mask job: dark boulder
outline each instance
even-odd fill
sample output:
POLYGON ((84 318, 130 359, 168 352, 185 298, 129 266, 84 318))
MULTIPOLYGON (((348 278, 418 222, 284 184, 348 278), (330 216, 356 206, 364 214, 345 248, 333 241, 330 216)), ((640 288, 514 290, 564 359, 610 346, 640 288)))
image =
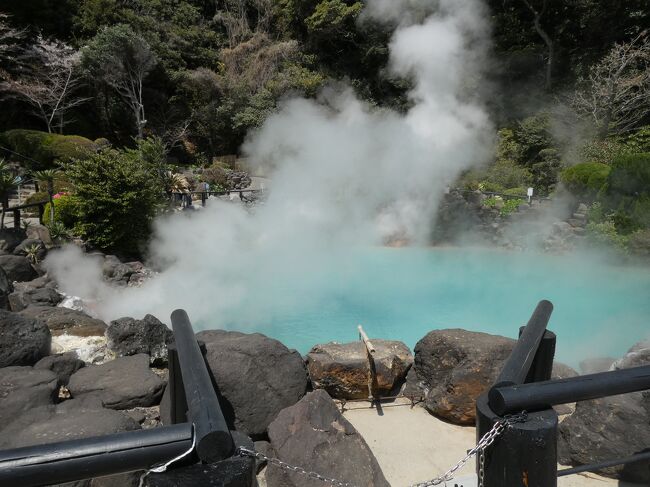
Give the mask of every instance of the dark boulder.
POLYGON ((0 368, 15 365, 32 365, 50 353, 51 343, 51 334, 46 325, 39 321, 0 309, 0 368))
POLYGON ((171 330, 154 316, 148 314, 141 320, 137 320, 127 317, 112 321, 106 330, 106 335, 108 342, 108 347, 119 356, 126 356, 144 353, 149 355, 152 365, 160 366, 167 363, 167 345, 173 337, 171 330))
POLYGON ((12 311, 17 312, 21 311, 30 306, 39 306, 54 307, 62 301, 63 296, 57 292, 53 287, 44 287, 36 288, 23 285, 29 283, 16 283, 15 289, 8 297, 9 305, 12 311))
MULTIPOLYGON (((296 404, 281 411, 269 427, 269 438, 274 452, 280 460, 359 487, 385 487, 389 486, 373 454, 363 438, 342 415, 333 401, 325 391, 320 390, 309 393, 296 404)), ((322 487, 322 482, 298 473, 290 473, 273 465, 268 465, 266 475, 268 487, 322 487)))
POLYGON ((27 258, 23 256, 13 255, 0 255, 0 266, 6 273, 8 278, 11 282, 16 281, 18 282, 29 281, 39 276, 38 274, 27 258))
POLYGON ((100 398, 104 407, 112 409, 127 409, 140 406, 146 407, 159 404, 165 385, 164 381, 149 368, 149 357, 145 353, 126 357, 121 357, 101 365, 92 365, 82 368, 71 376, 68 385, 68 389, 73 397, 81 397, 85 395, 93 395, 100 398))
MULTIPOLYGON (((558 439, 558 458, 560 463, 568 465, 584 465, 614 459, 627 457, 646 450, 650 444, 650 392, 614 396, 590 401, 581 402, 576 405, 576 411, 570 416, 560 423, 558 439)), ((627 481, 650 485, 650 459, 632 464, 604 469, 601 473, 627 481)))
POLYGON ((207 350, 206 359, 224 400, 224 413, 229 421, 238 430, 252 437, 263 435, 271 422, 281 410, 296 403, 305 394, 308 384, 307 372, 302 358, 297 351, 289 349, 278 341, 257 333, 249 334, 219 330, 198 332, 197 338, 205 343, 207 350))
POLYGON ((103 336, 106 329, 106 325, 103 321, 91 317, 84 312, 62 307, 30 306, 20 312, 21 315, 43 321, 55 335, 66 333, 65 334, 84 337, 89 336, 103 336))
MULTIPOLYGON (((57 396, 59 386, 56 374, 48 370, 38 370, 31 367, 6 367, 0 369, 0 431, 13 423, 18 415, 32 408, 52 404, 57 396)), ((8 436, 3 433, 0 438, 8 436)))
POLYGON ((408 384, 410 389, 420 388, 426 397, 425 406, 428 411, 455 424, 472 425, 475 421, 475 402, 479 395, 492 385, 502 368, 504 362, 512 351, 515 341, 508 338, 483 333, 466 331, 461 329, 434 330, 419 341, 415 348, 414 374, 411 374, 410 381, 415 380, 416 384, 408 384))
POLYGON ((13 251, 13 255, 23 256, 23 257, 28 255, 28 252, 35 250, 33 255, 36 260, 40 262, 46 257, 47 253, 47 249, 45 243, 41 240, 37 238, 29 238, 22 241, 13 251))
POLYGON ((85 366, 85 362, 79 359, 75 352, 67 352, 65 353, 51 355, 44 358, 37 362, 34 366, 35 369, 41 369, 53 371, 57 376, 60 384, 65 385, 68 383, 70 376, 81 368, 85 366))
POLYGON ((620 359, 615 362, 611 367, 616 370, 621 369, 635 367, 646 365, 650 365, 650 340, 646 340, 637 343, 620 359))
POLYGON ((10 306, 9 301, 9 295, 13 292, 13 288, 12 284, 9 280, 5 271, 0 267, 0 309, 9 309, 10 306))
MULTIPOLYGON (((573 465, 591 464, 607 460, 626 457, 647 450, 650 444, 650 391, 614 396, 577 403, 575 412, 560 424, 558 442, 558 458, 561 463, 573 465)), ((604 469, 603 474, 625 480, 650 485, 650 459, 646 461, 604 469)), ((624 357, 613 363, 612 367, 618 369, 650 365, 650 342, 642 341, 633 346, 624 357)))
MULTIPOLYGON (((312 384, 315 389, 323 389, 334 398, 349 399, 367 398, 369 394, 369 363, 365 345, 360 341, 345 344, 331 343, 314 346, 307 356, 307 366, 312 384)), ((403 342, 373 339, 372 343, 376 351, 372 354, 375 381, 372 385, 372 392, 376 395, 388 395, 404 381, 407 372, 413 363, 413 357, 407 346, 403 342)))
POLYGON ((12 252, 21 242, 27 238, 27 234, 23 229, 9 228, 0 229, 0 254, 8 254, 12 252))
POLYGON ((75 400, 69 400, 58 405, 44 406, 31 409, 16 417, 2 432, 0 436, 0 448, 15 448, 98 436, 140 429, 139 425, 127 415, 120 412, 102 408, 99 404, 93 405, 75 400))

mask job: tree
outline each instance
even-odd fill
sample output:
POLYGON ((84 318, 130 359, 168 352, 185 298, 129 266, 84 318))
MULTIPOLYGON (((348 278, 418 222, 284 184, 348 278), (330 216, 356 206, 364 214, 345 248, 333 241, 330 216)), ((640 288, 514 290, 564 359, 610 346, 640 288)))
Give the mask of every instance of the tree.
POLYGON ((541 21, 548 9, 548 0, 542 0, 542 6, 537 8, 533 5, 534 0, 522 0, 526 7, 530 10, 534 17, 533 19, 534 27, 537 33, 542 39, 546 45, 547 49, 547 55, 545 79, 545 89, 550 91, 552 84, 552 80, 555 52, 555 44, 553 40, 546 30, 541 26, 541 21))
POLYGON ((54 192, 54 181, 62 172, 58 169, 47 169, 45 170, 37 171, 33 172, 33 177, 38 181, 46 183, 47 191, 49 197, 50 209, 50 222, 54 223, 54 204, 53 200, 54 192))
POLYGON ((8 208, 8 197, 10 192, 17 186, 19 182, 18 178, 13 175, 5 161, 0 158, 0 200, 2 201, 3 211, 0 217, 0 228, 4 228, 4 222, 6 209, 8 208))
POLYGON ((12 27, 8 22, 9 16, 0 12, 0 80, 9 79, 9 71, 13 65, 19 64, 19 57, 21 48, 20 44, 25 34, 25 30, 12 27))
POLYGON ((153 219, 162 203, 164 191, 159 178, 153 177, 144 155, 138 150, 119 151, 109 148, 82 159, 77 159, 66 166, 66 174, 73 184, 79 221, 75 229, 86 241, 97 248, 129 255, 138 255, 149 236, 153 219))
POLYGON ((49 41, 39 36, 34 44, 23 50, 21 57, 28 61, 29 68, 26 74, 12 80, 7 80, 0 85, 0 89, 13 95, 27 102, 34 108, 34 112, 45 124, 48 132, 52 134, 52 129, 56 126, 61 134, 64 126, 70 121, 65 119, 66 113, 89 100, 77 95, 81 82, 78 69, 80 56, 78 51, 67 45, 56 41, 49 41))
POLYGON ((157 59, 146 40, 136 33, 127 25, 120 24, 115 26, 109 27, 100 32, 82 52, 82 64, 91 76, 104 82, 117 92, 133 113, 135 119, 138 139, 142 139, 146 122, 144 100, 144 82, 147 76, 157 63, 157 59))
POLYGON ((621 134, 637 127, 650 113, 650 38, 645 30, 630 42, 616 44, 605 57, 592 68, 583 88, 576 91, 571 100, 572 105, 578 114, 591 120, 597 126, 600 139, 612 133, 621 134))

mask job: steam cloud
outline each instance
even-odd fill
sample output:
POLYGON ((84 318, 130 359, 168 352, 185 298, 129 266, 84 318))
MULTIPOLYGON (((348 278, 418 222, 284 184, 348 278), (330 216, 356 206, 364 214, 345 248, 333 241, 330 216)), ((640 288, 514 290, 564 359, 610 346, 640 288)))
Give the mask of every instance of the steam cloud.
MULTIPOLYGON (((321 299, 323 290, 336 285, 325 272, 334 265, 354 273, 355 263, 346 249, 377 245, 392 237, 406 238, 413 243, 424 243, 430 234, 433 215, 442 194, 462 170, 486 160, 491 152, 493 130, 475 89, 489 42, 485 10, 481 0, 370 0, 363 17, 397 24, 390 45, 389 73, 412 80, 411 108, 404 113, 373 107, 359 100, 348 86, 336 85, 325 89, 317 100, 290 99, 256 131, 249 135, 243 150, 251 161, 273 168, 271 193, 265 204, 250 212, 237 205, 212 200, 206 209, 159 219, 150 251, 152 262, 165 262, 164 271, 141 287, 117 290, 101 282, 100 262, 81 255, 79 249, 69 248, 52 255, 46 263, 66 293, 97 300, 97 314, 105 320, 151 313, 164 318, 176 307, 186 308, 195 321, 209 321, 212 327, 222 325, 237 316, 240 322, 259 319, 272 313, 287 282, 304 281, 304 298, 321 299)), ((283 295, 283 304, 292 297, 283 295)))

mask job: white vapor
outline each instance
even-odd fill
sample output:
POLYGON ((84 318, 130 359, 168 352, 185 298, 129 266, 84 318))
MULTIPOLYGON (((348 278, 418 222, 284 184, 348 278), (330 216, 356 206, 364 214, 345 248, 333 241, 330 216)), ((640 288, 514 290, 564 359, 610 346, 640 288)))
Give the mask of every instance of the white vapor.
POLYGON ((412 80, 413 88, 409 95, 413 106, 405 113, 372 107, 357 98, 351 89, 337 84, 324 90, 318 100, 290 99, 256 131, 250 134, 242 149, 251 161, 273 168, 271 193, 265 204, 250 212, 238 206, 212 200, 206 209, 159 219, 151 246, 151 260, 169 263, 160 274, 140 288, 114 289, 99 282, 98 263, 78 255, 79 250, 69 249, 53 254, 46 263, 65 292, 98 300, 98 315, 105 319, 151 313, 165 319, 174 308, 183 307, 194 319, 220 326, 237 316, 243 322, 272 315, 285 283, 305 280, 305 295, 322 300, 322 289, 338 285, 328 279, 327 270, 335 265, 354 273, 355 261, 344 250, 380 244, 391 238, 402 238, 414 243, 427 243, 435 210, 444 191, 464 169, 484 162, 491 154, 493 128, 472 86, 480 76, 489 42, 485 8, 480 0, 369 0, 364 16, 397 23, 390 45, 389 71, 412 80))

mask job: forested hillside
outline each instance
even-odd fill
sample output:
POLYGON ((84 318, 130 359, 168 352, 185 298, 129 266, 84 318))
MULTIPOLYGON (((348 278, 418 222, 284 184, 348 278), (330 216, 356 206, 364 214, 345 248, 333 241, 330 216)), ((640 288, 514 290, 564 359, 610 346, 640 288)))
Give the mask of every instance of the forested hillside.
MULTIPOLYGON (((85 145, 135 148, 137 139, 156 137, 170 161, 180 165, 209 165, 216 155, 237 154, 248 130, 260 125, 284 97, 296 94, 314 98, 327 83, 343 80, 371 105, 407 110, 410 79, 395 78, 386 68, 392 26, 363 17, 363 2, 334 0, 3 0, 0 9, 0 87, 1 92, 0 139, 4 146, 47 165, 63 158, 51 145, 62 141, 24 130, 79 136, 85 145)), ((468 89, 483 92, 499 134, 492 166, 468 173, 458 185, 520 195, 528 185, 544 196, 554 192, 563 173, 568 186, 589 203, 597 201, 606 209, 604 219, 626 235, 646 226, 650 205, 650 127, 650 9, 646 0, 488 0, 493 41, 482 79, 467 79, 468 89), (641 187, 611 196, 615 184, 608 179, 611 168, 637 180, 641 187)))

